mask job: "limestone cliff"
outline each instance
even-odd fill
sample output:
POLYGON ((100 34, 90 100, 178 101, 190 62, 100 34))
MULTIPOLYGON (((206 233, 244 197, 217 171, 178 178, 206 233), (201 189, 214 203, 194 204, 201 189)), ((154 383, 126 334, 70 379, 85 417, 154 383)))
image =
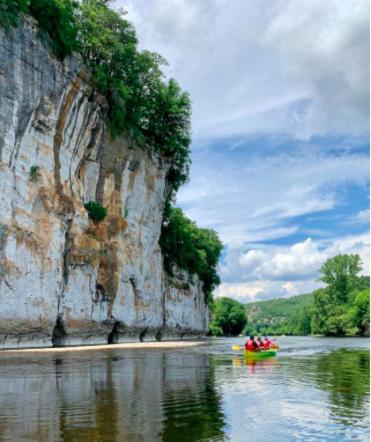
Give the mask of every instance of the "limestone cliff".
POLYGON ((169 278, 164 271, 159 239, 166 191, 166 176, 169 165, 162 157, 139 148, 129 137, 111 138, 105 124, 106 101, 89 85, 89 76, 78 56, 67 58, 63 63, 55 59, 32 20, 27 18, 18 28, 5 32, 0 27, 0 348, 35 345, 61 345, 110 342, 204 334, 208 327, 208 312, 199 278, 179 272, 177 278, 169 278), (98 200, 109 210, 106 219, 98 224, 90 220, 84 205, 89 200, 98 200))

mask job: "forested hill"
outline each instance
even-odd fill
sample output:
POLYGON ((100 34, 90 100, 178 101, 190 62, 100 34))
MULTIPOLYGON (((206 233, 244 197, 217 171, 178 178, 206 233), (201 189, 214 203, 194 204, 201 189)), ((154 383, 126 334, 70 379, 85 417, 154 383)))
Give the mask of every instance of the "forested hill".
POLYGON ((301 295, 288 298, 281 298, 253 303, 245 305, 233 299, 226 297, 220 297, 212 304, 213 319, 210 325, 210 334, 216 336, 236 336, 241 333, 259 335, 308 335, 347 336, 369 336, 370 328, 370 277, 358 274, 362 271, 362 262, 359 255, 341 254, 327 260, 319 270, 319 280, 326 285, 309 294, 301 295))
POLYGON ((314 299, 314 294, 310 293, 289 298, 280 298, 271 300, 256 302, 245 305, 248 324, 246 328, 248 333, 263 334, 307 334, 307 316, 306 312, 312 307, 314 299))

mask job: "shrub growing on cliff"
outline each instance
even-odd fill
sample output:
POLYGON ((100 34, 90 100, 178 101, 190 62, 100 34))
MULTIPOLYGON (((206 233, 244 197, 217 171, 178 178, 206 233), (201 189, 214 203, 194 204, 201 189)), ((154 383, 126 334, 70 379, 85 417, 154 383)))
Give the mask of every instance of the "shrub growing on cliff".
POLYGON ((169 208, 167 215, 162 228, 160 243, 164 257, 165 270, 172 276, 174 265, 192 274, 197 274, 202 282, 207 302, 211 301, 211 294, 213 290, 220 282, 217 272, 217 267, 222 248, 222 244, 215 231, 208 229, 204 229, 198 228, 196 224, 187 218, 179 208, 169 208))
POLYGON ((38 181, 40 177, 40 173, 39 170, 40 170, 39 166, 35 165, 34 165, 30 167, 29 173, 29 177, 30 181, 35 182, 37 182, 38 181))
POLYGON ((107 209, 102 206, 99 202, 93 201, 89 201, 89 202, 85 204, 85 208, 87 209, 89 216, 93 221, 97 221, 98 222, 104 220, 107 214, 107 209))

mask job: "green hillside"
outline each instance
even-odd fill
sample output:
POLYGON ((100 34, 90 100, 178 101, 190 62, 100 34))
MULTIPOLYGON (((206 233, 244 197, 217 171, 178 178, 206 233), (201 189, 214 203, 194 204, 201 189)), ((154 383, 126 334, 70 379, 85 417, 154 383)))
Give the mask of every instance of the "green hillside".
POLYGON ((256 302, 245 305, 248 323, 245 329, 245 333, 278 335, 285 334, 292 334, 299 335, 309 333, 308 327, 310 327, 310 320, 309 311, 313 305, 314 293, 310 293, 289 298, 280 298, 271 300, 256 302))

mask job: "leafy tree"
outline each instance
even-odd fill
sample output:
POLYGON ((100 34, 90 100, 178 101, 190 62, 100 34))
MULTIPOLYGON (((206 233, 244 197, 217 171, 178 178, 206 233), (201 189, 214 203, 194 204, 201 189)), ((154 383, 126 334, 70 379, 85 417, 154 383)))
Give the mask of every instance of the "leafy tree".
POLYGON ((223 297, 215 300, 213 307, 213 319, 210 326, 210 333, 218 335, 222 329, 223 335, 232 336, 236 336, 240 334, 244 328, 247 322, 247 321, 244 305, 228 297, 223 297))
POLYGON ((353 295, 352 309, 349 311, 350 321, 356 329, 356 334, 364 335, 365 336, 369 336, 370 326, 370 290, 369 288, 359 292, 355 292, 353 295))
POLYGON ((191 105, 188 93, 184 92, 172 78, 166 83, 161 67, 167 62, 160 55, 149 51, 138 51, 137 46, 137 37, 132 24, 124 18, 124 12, 116 12, 108 7, 109 1, 102 0, 17 0, 0 0, 0 25, 8 28, 17 24, 19 12, 28 13, 35 17, 41 29, 48 33, 54 53, 61 59, 75 50, 80 51, 92 74, 92 80, 100 93, 104 95, 108 103, 108 124, 112 135, 116 136, 125 132, 129 134, 143 147, 162 154, 169 165, 167 177, 169 184, 169 200, 187 179, 189 171, 190 159, 189 147, 191 140, 190 132, 191 105))
POLYGON ((109 106, 109 113, 108 117, 111 130, 115 134, 121 133, 128 128, 127 109, 128 102, 133 93, 133 89, 131 86, 133 73, 135 69, 135 62, 137 38, 133 26, 117 13, 106 6, 106 2, 97 0, 83 0, 77 18, 78 34, 81 52, 92 73, 93 80, 99 90, 107 99, 109 106))
POLYGON ((175 79, 170 79, 167 84, 163 84, 158 88, 155 100, 154 113, 149 121, 147 133, 149 139, 153 141, 153 145, 160 147, 166 158, 171 159, 171 166, 167 175, 168 180, 172 186, 172 190, 176 192, 181 184, 187 180, 190 165, 189 148, 191 140, 190 132, 191 104, 188 93, 181 90, 175 79))
POLYGON ((12 27, 17 26, 19 18, 19 12, 28 13, 28 8, 29 0, 0 0, 0 26, 1 26, 8 30, 12 27))
POLYGON ((311 334, 311 312, 308 308, 303 308, 299 313, 297 321, 297 324, 294 331, 296 335, 301 335, 303 336, 311 334))
POLYGON ((209 332, 211 336, 218 336, 220 337, 224 335, 223 329, 219 326, 217 322, 215 320, 211 322, 209 328, 209 332))
POLYGON ((328 293, 332 301, 336 303, 337 302, 343 303, 347 301, 349 293, 356 285, 358 274, 362 269, 359 255, 349 255, 341 254, 327 260, 320 269, 320 276, 319 280, 327 284, 328 293))
POLYGON ((190 159, 189 155, 191 106, 189 97, 172 78, 167 84, 160 67, 167 62, 159 55, 149 51, 138 51, 135 31, 131 24, 116 12, 108 8, 105 1, 93 0, 83 0, 78 17, 78 35, 82 53, 92 72, 97 87, 107 98, 109 105, 108 119, 112 134, 116 135, 128 130, 137 142, 163 154, 170 164, 167 177, 172 187, 172 191, 176 191, 188 178, 190 159))
POLYGON ((173 275, 173 267, 176 266, 187 271, 189 274, 197 274, 202 282, 207 302, 211 301, 211 294, 213 290, 220 282, 217 272, 217 266, 222 248, 223 247, 215 231, 208 229, 204 229, 198 228, 196 224, 185 216, 183 212, 180 208, 167 208, 167 214, 162 229, 160 243, 164 257, 165 268, 170 275, 173 275))
POLYGON ((77 35, 77 30, 74 15, 79 3, 75 0, 0 0, 0 25, 7 29, 18 25, 20 13, 30 14, 38 21, 39 27, 49 35, 53 51, 58 58, 62 59, 78 48, 77 35))
POLYGON ((50 38, 53 50, 56 55, 59 59, 63 59, 67 55, 71 54, 73 50, 78 49, 77 35, 77 31, 74 14, 78 6, 78 2, 73 0, 30 0, 29 9, 30 13, 35 17, 39 24, 40 28, 47 32, 50 38))
POLYGON ((369 283, 367 278, 357 276, 361 269, 361 261, 359 255, 339 255, 326 261, 320 270, 321 275, 320 280, 326 283, 327 287, 316 292, 314 296, 314 307, 312 320, 313 332, 336 336, 353 335, 359 334, 364 335, 369 333, 369 322, 368 318, 369 306, 369 288, 360 292, 360 288, 364 289, 369 283))

